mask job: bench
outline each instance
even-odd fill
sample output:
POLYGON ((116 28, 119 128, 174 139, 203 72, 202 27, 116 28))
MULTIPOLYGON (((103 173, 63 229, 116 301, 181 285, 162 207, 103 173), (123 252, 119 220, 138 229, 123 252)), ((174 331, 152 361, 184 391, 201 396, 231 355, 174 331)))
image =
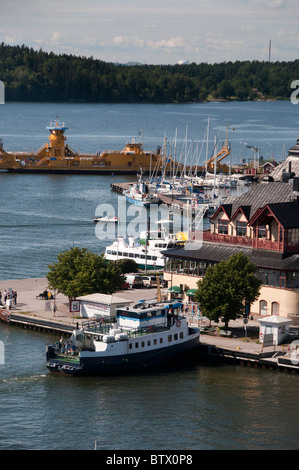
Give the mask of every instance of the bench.
POLYGON ((215 328, 207 326, 201 326, 200 328, 200 332, 203 333, 210 333, 215 331, 215 328))
POLYGON ((231 337, 232 333, 231 331, 225 330, 220 330, 220 336, 222 336, 231 337))

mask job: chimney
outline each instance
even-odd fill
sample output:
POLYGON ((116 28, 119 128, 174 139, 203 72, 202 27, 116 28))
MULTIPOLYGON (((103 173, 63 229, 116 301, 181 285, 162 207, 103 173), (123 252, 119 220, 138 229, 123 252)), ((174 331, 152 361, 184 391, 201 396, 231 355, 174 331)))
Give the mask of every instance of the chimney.
POLYGON ((293 180, 293 191, 299 192, 299 177, 294 177, 293 180))

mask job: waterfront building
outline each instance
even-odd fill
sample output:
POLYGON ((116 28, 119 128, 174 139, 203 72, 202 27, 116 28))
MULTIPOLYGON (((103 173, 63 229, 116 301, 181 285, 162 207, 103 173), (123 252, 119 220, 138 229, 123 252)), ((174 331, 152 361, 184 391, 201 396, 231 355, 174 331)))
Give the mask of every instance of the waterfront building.
POLYGON ((275 181, 281 181, 286 180, 293 177, 299 177, 299 136, 296 143, 292 148, 290 148, 287 158, 282 162, 278 166, 272 170, 271 175, 275 181))
POLYGON ((210 229, 201 233, 190 232, 189 243, 182 248, 174 249, 164 252, 166 259, 164 276, 168 283, 169 292, 171 296, 178 295, 185 301, 192 301, 198 280, 204 276, 207 267, 228 259, 233 255, 241 251, 257 266, 257 276, 262 282, 259 299, 251 305, 250 314, 254 316, 265 316, 276 315, 293 320, 299 320, 299 178, 286 182, 277 182, 261 183, 254 186, 249 191, 238 197, 228 197, 224 204, 220 205, 210 220, 211 224, 210 229), (203 241, 196 247, 197 240, 203 241))

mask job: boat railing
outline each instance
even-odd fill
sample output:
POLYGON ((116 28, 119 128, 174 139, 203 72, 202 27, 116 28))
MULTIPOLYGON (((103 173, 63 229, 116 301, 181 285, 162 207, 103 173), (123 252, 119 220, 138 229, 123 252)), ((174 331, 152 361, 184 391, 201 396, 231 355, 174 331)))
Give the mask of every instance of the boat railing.
POLYGON ((156 333, 164 331, 169 330, 170 326, 171 325, 165 325, 165 323, 162 324, 150 325, 146 327, 142 327, 132 330, 126 330, 126 334, 131 338, 143 336, 147 335, 151 333, 156 333))
POLYGON ((132 329, 120 327, 110 324, 106 324, 103 322, 97 320, 93 320, 84 322, 82 322, 82 326, 86 333, 87 332, 106 335, 110 333, 111 329, 117 328, 119 330, 126 333, 128 337, 137 337, 159 332, 169 330, 172 325, 177 321, 178 317, 172 317, 168 319, 167 324, 165 322, 160 324, 154 324, 143 327, 139 327, 132 329))
POLYGON ((107 323, 106 324, 104 320, 90 320, 86 321, 82 321, 82 327, 85 331, 89 331, 94 333, 107 334, 109 333, 111 328, 113 328, 113 326, 111 323, 107 323))

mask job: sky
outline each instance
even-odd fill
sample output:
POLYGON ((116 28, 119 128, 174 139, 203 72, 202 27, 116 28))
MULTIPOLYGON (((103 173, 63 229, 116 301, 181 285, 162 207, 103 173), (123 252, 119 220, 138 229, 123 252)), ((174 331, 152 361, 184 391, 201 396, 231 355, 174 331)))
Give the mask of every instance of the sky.
POLYGON ((179 62, 212 63, 241 60, 269 60, 269 52, 271 61, 292 61, 299 57, 299 4, 298 0, 95 0, 0 0, 0 42, 12 45, 25 45, 37 50, 41 49, 47 52, 62 53, 91 57, 109 62, 139 62, 143 64, 174 64, 179 62))

